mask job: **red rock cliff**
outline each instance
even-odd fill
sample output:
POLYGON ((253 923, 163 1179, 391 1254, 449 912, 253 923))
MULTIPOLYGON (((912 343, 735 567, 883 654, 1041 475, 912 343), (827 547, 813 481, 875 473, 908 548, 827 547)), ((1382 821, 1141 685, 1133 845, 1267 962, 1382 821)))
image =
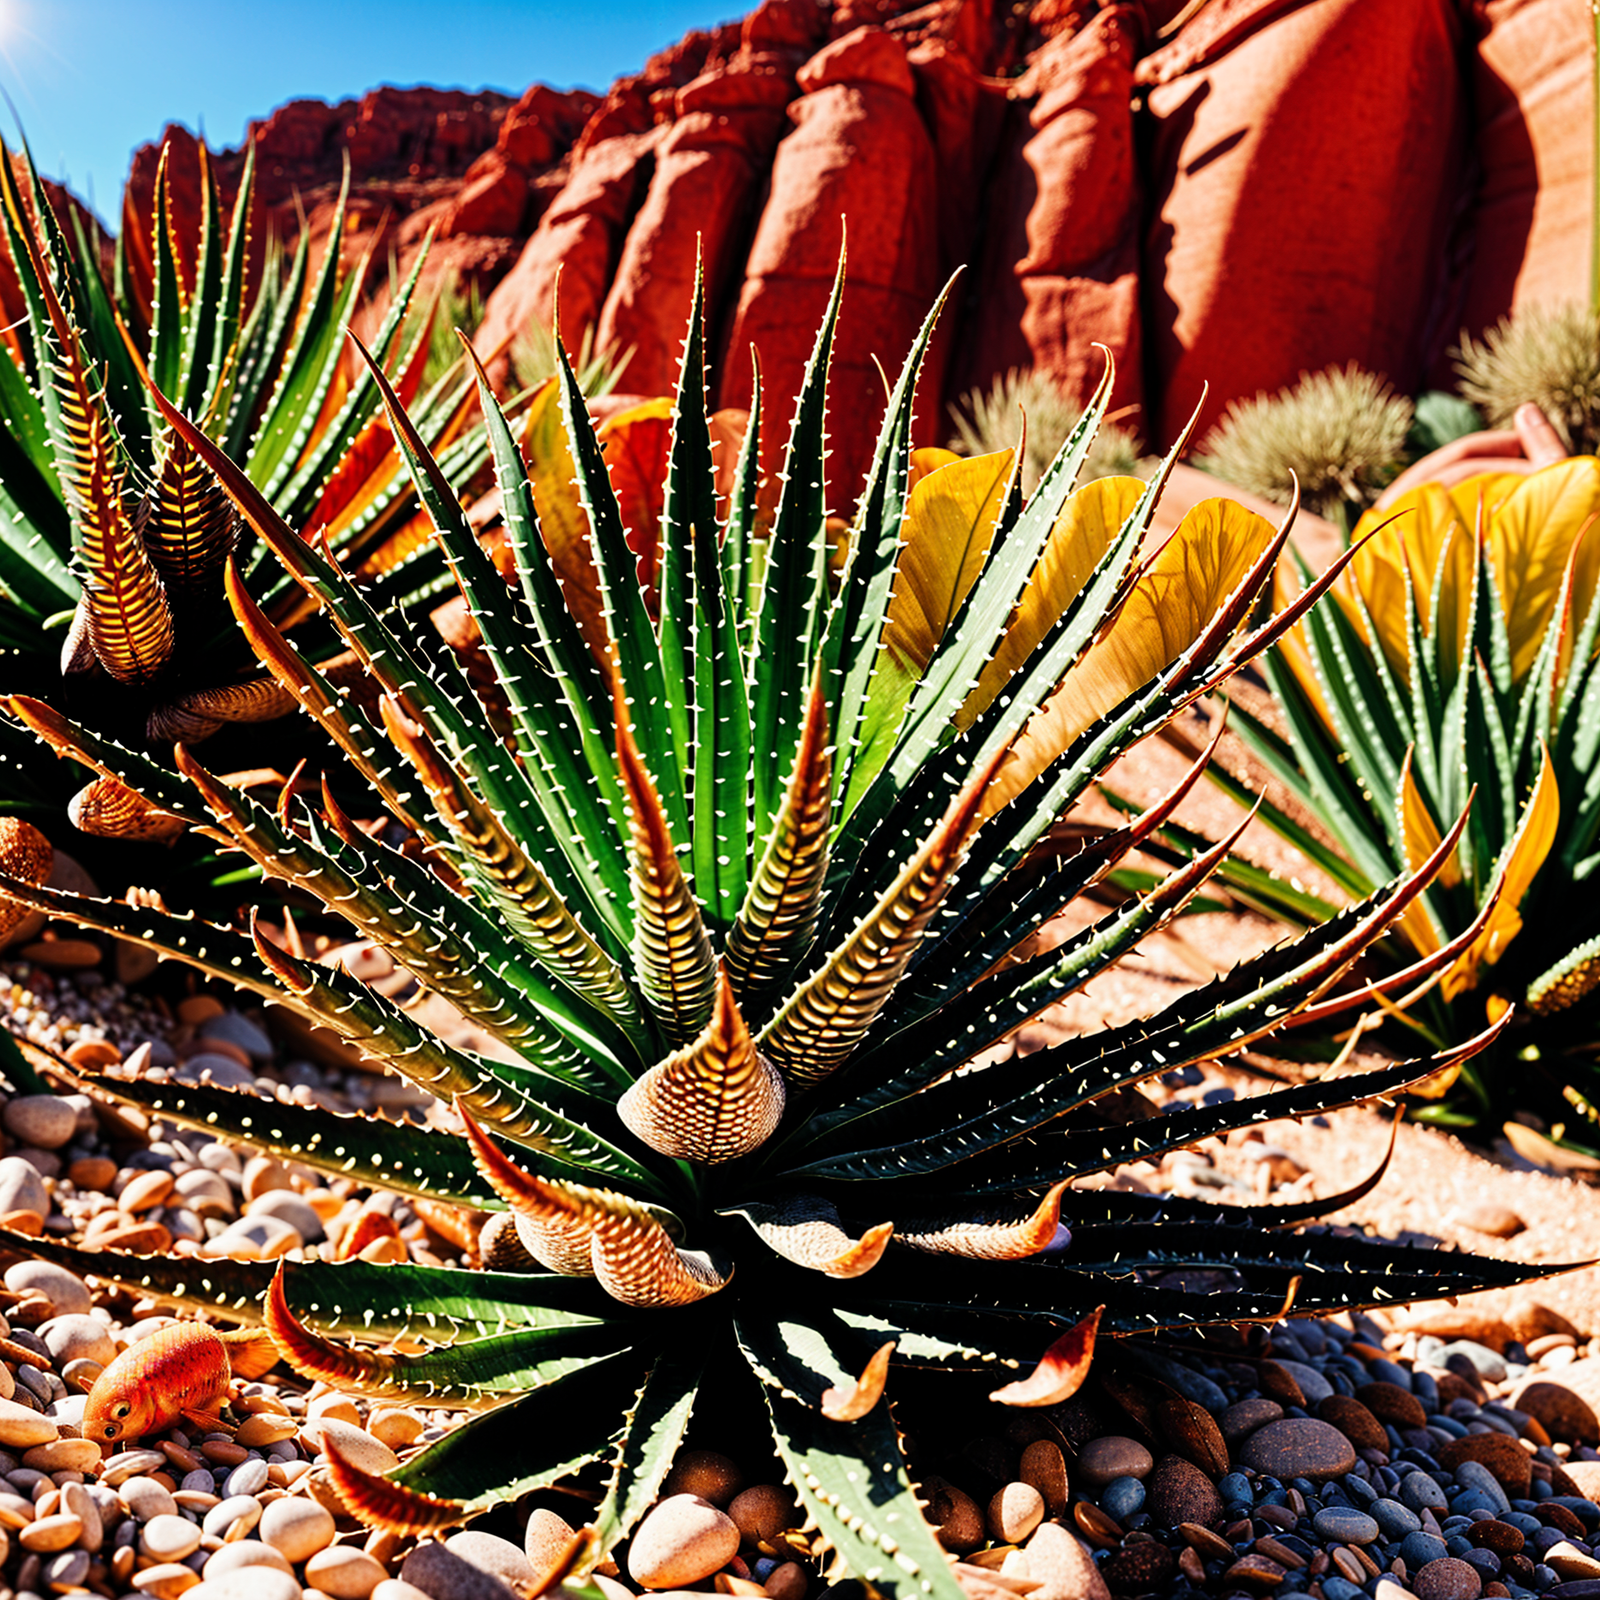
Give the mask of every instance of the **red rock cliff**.
MULTIPOLYGON (((844 240, 850 263, 832 387, 831 483, 843 503, 860 483, 883 393, 876 366, 895 371, 939 285, 961 268, 920 395, 922 437, 942 440, 948 399, 1014 365, 1040 366, 1083 395, 1100 374, 1102 345, 1118 360, 1117 401, 1155 443, 1169 443, 1202 399, 1201 432, 1231 398, 1293 382, 1302 370, 1355 359, 1411 390, 1440 377, 1461 326, 1481 327, 1516 304, 1582 294, 1593 183, 1584 0, 946 0, 767 0, 741 22, 691 34, 601 97, 534 86, 521 97, 389 88, 337 106, 295 101, 256 127, 262 237, 325 231, 346 158, 351 172, 351 248, 370 249, 377 295, 435 227, 430 273, 466 272, 489 294, 478 348, 491 355, 530 317, 551 318, 559 270, 561 332, 575 346, 586 330, 632 355, 627 387, 649 393, 671 388, 696 259, 704 268, 718 404, 748 400, 753 346, 771 394, 793 392, 844 240)), ((156 146, 137 154, 125 212, 131 273, 146 275, 156 146)), ((197 150, 178 129, 169 156, 176 194, 197 204, 197 150)), ((243 160, 235 151, 214 162, 226 197, 243 160)))

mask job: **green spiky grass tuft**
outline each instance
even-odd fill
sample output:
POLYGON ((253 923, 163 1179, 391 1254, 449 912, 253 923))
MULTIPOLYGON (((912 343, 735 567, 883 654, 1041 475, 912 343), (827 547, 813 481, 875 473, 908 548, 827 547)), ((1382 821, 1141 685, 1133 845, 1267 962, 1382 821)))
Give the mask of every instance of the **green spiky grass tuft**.
POLYGON ((1306 375, 1291 389, 1230 404, 1221 423, 1207 437, 1199 465, 1226 481, 1282 505, 1290 504, 1297 480, 1303 503, 1330 519, 1366 507, 1398 468, 1413 417, 1412 401, 1395 395, 1384 379, 1353 366, 1306 375))

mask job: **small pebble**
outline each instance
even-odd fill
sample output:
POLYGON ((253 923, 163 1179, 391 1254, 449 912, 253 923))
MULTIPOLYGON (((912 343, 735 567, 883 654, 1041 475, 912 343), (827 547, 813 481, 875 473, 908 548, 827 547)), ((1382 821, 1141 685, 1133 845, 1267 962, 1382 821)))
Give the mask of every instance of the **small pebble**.
POLYGON ((1078 1452, 1077 1466, 1079 1475, 1091 1485, 1102 1486, 1120 1477, 1144 1478, 1152 1471, 1154 1460, 1149 1450, 1137 1441, 1123 1436, 1110 1435, 1089 1441, 1078 1452))
POLYGON ((280 1553, 288 1562, 298 1564, 331 1544, 335 1533, 335 1518, 326 1508, 306 1498, 287 1497, 272 1502, 262 1510, 256 1532, 262 1542, 280 1553))
POLYGON ((666 1497, 644 1517, 637 1528, 628 1553, 629 1576, 644 1587, 654 1589, 678 1589, 700 1581, 720 1569, 738 1552, 739 1532, 732 1519, 707 1500, 684 1492, 666 1497))
POLYGON ((316 1588, 338 1600, 367 1600, 376 1584, 388 1576, 382 1565, 370 1554, 348 1545, 336 1545, 317 1552, 306 1561, 304 1571, 307 1586, 316 1588))

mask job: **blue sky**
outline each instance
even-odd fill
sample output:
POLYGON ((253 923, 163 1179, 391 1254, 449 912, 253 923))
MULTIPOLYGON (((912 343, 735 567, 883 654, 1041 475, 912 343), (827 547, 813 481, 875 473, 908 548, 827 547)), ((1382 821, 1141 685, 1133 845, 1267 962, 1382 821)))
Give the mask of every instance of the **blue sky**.
MULTIPOLYGON (((156 137, 168 121, 183 122, 220 148, 239 144, 248 121, 293 98, 339 100, 384 83, 501 90, 516 94, 532 82, 602 89, 688 30, 744 14, 748 0, 611 0, 603 6, 562 0, 441 0, 428 6, 412 0, 262 0, 248 5, 226 0, 0 0, 0 85, 11 99, 41 168, 114 218, 133 148, 156 137)), ((6 143, 15 142, 15 120, 2 111, 6 143)))

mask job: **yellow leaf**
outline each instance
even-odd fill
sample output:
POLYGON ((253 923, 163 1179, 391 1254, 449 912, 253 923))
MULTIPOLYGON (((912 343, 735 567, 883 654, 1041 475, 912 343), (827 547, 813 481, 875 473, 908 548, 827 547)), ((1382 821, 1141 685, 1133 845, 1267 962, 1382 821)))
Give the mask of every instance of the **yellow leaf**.
POLYGON ((588 522, 575 483, 576 471, 568 436, 561 415, 558 379, 551 378, 536 392, 526 414, 522 449, 529 471, 540 530, 565 599, 579 630, 609 680, 610 654, 598 578, 592 555, 588 522))
POLYGON ((1409 672, 1409 656, 1406 623, 1406 577, 1408 570, 1423 633, 1432 636, 1446 681, 1453 678, 1464 644, 1475 570, 1474 526, 1464 519, 1457 501, 1442 486, 1429 482, 1401 496, 1382 512, 1369 511, 1360 519, 1352 535, 1353 544, 1372 534, 1357 552, 1339 588, 1353 582, 1371 616, 1380 645, 1392 669, 1402 677, 1409 672), (1447 565, 1439 591, 1436 616, 1431 611, 1441 561, 1447 565))
POLYGON ((958 724, 964 728, 984 710, 1034 650, 1089 579, 1147 487, 1134 477, 1110 477, 1089 482, 1070 496, 1062 508, 1027 587, 996 652, 958 716, 958 724))
POLYGON ((1233 502, 1215 498, 1192 507, 1137 580, 1123 604, 1022 733, 984 800, 984 817, 991 816, 1031 782, 1084 731, 1131 694, 1151 682, 1197 640, 1277 534, 1270 522, 1233 502))
MULTIPOLYGON (((1558 599, 1564 574, 1575 544, 1600 513, 1600 460, 1590 456, 1569 458, 1523 478, 1487 516, 1487 544, 1494 574, 1500 587, 1510 644, 1513 680, 1520 682, 1530 671, 1558 599)), ((1594 591, 1595 558, 1591 556, 1573 576, 1586 590, 1573 596, 1580 617, 1594 591)))
POLYGON ((969 459, 954 458, 918 479, 909 495, 894 591, 885 624, 883 648, 916 672, 927 666, 944 631, 986 562, 1012 460, 1011 450, 969 459))
POLYGON ((935 471, 962 459, 956 452, 936 447, 921 447, 910 452, 907 491, 913 489, 920 480, 935 471))
MULTIPOLYGON (((1399 780, 1398 809, 1405 868, 1414 873, 1442 844, 1442 833, 1415 781, 1412 770, 1413 750, 1408 747, 1399 780)), ((1426 903, 1420 899, 1399 919, 1396 929, 1420 955, 1430 955, 1442 947, 1444 939, 1436 920, 1426 903)), ((1451 887, 1461 882, 1461 871, 1456 852, 1451 853, 1434 880, 1442 889, 1451 887)))
POLYGON ((1481 968, 1495 964, 1522 928, 1521 905, 1555 838, 1559 820, 1560 800, 1557 782, 1547 748, 1542 750, 1541 772, 1514 837, 1498 868, 1496 904, 1481 934, 1450 968, 1441 984, 1441 993, 1447 1001, 1477 985, 1481 968))

